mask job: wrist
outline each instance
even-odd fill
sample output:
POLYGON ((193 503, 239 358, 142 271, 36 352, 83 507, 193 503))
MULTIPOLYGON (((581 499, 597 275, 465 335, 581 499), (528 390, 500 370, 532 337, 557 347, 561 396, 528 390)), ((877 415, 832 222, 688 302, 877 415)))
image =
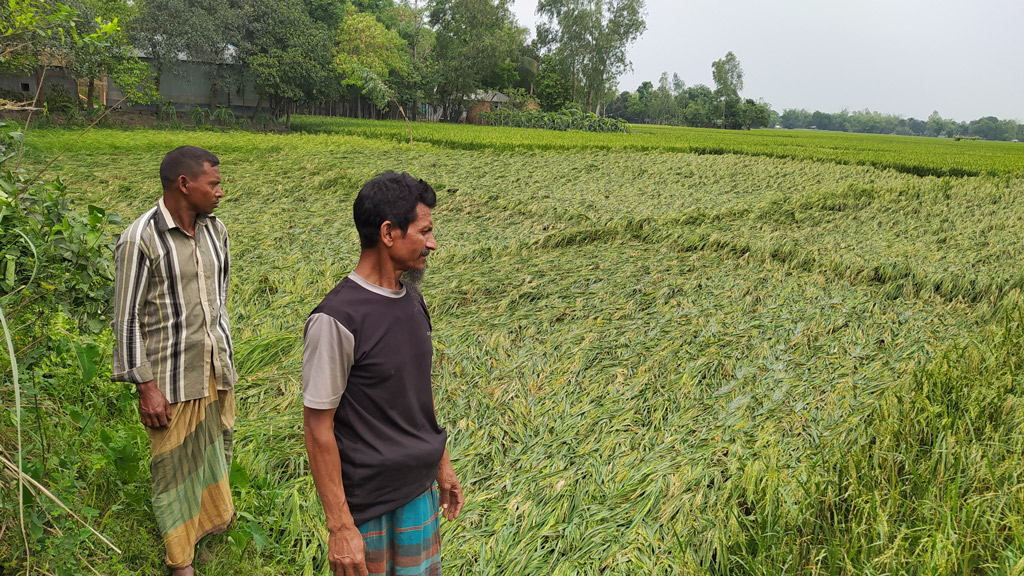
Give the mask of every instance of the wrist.
POLYGON ((357 529, 353 520, 348 522, 343 522, 336 524, 328 524, 328 530, 330 534, 337 534, 357 529))
POLYGON ((332 534, 351 530, 356 528, 354 520, 347 506, 347 501, 342 501, 341 508, 338 513, 327 518, 327 526, 330 533, 332 534))

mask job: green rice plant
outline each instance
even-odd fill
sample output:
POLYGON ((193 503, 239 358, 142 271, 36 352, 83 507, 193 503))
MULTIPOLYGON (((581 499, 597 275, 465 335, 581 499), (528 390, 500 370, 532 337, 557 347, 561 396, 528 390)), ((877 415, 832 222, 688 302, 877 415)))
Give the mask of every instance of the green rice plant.
MULTIPOLYGON (((208 572, 325 573, 324 520, 305 462, 301 423, 301 330, 308 312, 358 262, 358 240, 350 220, 352 198, 365 180, 386 169, 406 170, 434 184, 440 198, 434 214, 438 244, 422 287, 433 319, 435 402, 468 502, 460 519, 442 526, 444 570, 458 574, 1007 574, 1024 564, 1024 506, 1017 464, 1024 455, 1020 404, 1022 320, 1019 156, 1002 147, 915 139, 765 131, 746 133, 636 127, 631 135, 418 124, 416 149, 409 151, 402 123, 346 121, 303 117, 292 120, 303 132, 287 134, 96 131, 82 138, 54 168, 82 200, 134 217, 155 203, 158 159, 184 137, 219 154, 226 195, 217 212, 232 233, 232 288, 229 306, 240 374, 233 483, 238 517, 230 532, 205 543, 214 559, 197 567, 208 572)), ((109 521, 145 534, 120 560, 84 553, 99 569, 138 571, 159 564, 160 546, 144 504, 124 494, 146 493, 144 468, 137 481, 102 475, 82 493, 109 521)), ((101 453, 139 456, 128 448, 141 426, 111 413, 133 399, 110 390, 117 402, 77 408, 78 387, 68 385, 55 404, 105 416, 112 438, 101 453)), ((64 131, 37 131, 25 161, 37 165, 72 140, 64 131)), ((99 451, 54 433, 49 441, 68 444, 92 462, 99 451)))
MULTIPOLYGON (((961 143, 946 139, 780 130, 731 131, 644 125, 632 127, 632 134, 611 135, 597 139, 574 133, 558 134, 497 126, 486 127, 422 123, 422 140, 446 147, 465 150, 519 151, 542 150, 554 151, 585 150, 625 151, 714 155, 733 154, 772 158, 820 161, 843 165, 866 166, 919 176, 958 177, 1019 173, 1024 167, 1024 161, 1013 143, 988 142, 980 143, 961 143)), ((402 125, 396 122, 365 121, 338 118, 296 117, 293 129, 300 131, 335 133, 399 140, 403 139, 402 125)), ((581 114, 560 116, 544 128, 556 131, 573 130, 573 122, 582 121, 581 114)))

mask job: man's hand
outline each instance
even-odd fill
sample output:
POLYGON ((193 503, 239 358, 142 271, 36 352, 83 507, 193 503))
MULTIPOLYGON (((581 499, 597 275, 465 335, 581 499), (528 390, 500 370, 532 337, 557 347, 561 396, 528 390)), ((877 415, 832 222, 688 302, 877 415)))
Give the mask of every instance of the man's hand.
POLYGON ((332 573, 338 576, 368 576, 368 571, 365 560, 365 543, 361 534, 357 527, 349 526, 330 533, 328 544, 328 557, 332 573))
POLYGON ((164 428, 168 426, 171 415, 171 405, 163 394, 155 385, 153 381, 148 382, 136 385, 139 396, 139 409, 142 423, 147 427, 152 428, 164 428))
POLYGON ((456 519, 462 510, 464 499, 461 486, 457 478, 446 449, 445 449, 436 477, 438 486, 439 503, 442 510, 441 515, 449 521, 456 519))

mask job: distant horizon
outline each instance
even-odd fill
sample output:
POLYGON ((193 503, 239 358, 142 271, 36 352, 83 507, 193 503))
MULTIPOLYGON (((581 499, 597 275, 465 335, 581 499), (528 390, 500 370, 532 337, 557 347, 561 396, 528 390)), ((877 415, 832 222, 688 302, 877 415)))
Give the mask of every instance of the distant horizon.
MULTIPOLYGON (((618 91, 634 92, 644 80, 657 85, 662 72, 677 73, 688 87, 703 83, 712 88, 711 63, 734 51, 744 70, 743 97, 766 101, 779 114, 788 108, 829 113, 870 111, 878 114, 925 120, 936 110, 942 118, 964 123, 991 116, 1024 124, 1024 75, 1009 72, 1002 63, 1017 61, 1024 53, 1015 28, 1024 18, 1024 4, 998 0, 980 0, 970 4, 947 0, 868 0, 827 3, 805 0, 694 0, 684 4, 676 0, 647 0, 647 30, 628 51, 634 69, 618 77, 618 91), (728 26, 722 26, 722 14, 728 14, 728 26)), ((535 36, 537 0, 515 0, 511 8, 516 19, 535 36)))

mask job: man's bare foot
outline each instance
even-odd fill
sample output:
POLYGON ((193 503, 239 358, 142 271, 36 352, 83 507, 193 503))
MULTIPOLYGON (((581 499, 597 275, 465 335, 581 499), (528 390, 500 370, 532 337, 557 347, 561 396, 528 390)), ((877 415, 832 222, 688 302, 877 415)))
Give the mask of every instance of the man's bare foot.
POLYGON ((174 576, 196 576, 193 568, 190 564, 189 566, 182 568, 173 569, 171 574, 174 576))

